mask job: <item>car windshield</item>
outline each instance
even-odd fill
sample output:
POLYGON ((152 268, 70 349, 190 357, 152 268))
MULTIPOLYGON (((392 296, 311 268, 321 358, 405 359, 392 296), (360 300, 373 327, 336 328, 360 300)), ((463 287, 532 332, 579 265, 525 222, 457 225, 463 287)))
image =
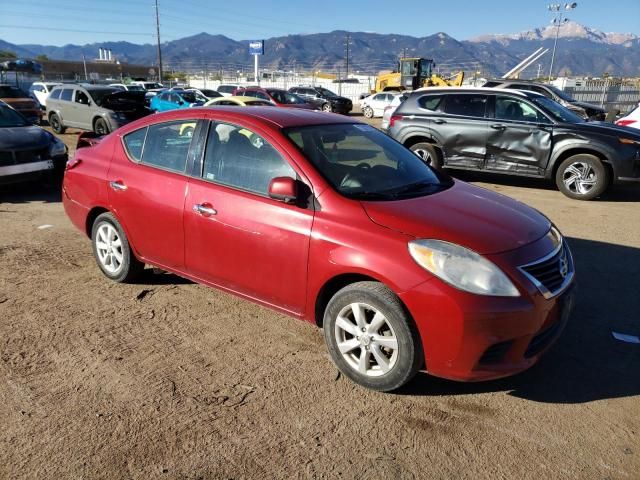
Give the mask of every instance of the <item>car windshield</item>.
POLYGON ((555 95, 556 95, 560 98, 568 102, 576 102, 576 100, 574 99, 569 95, 556 87, 548 85, 547 86, 548 88, 553 91, 555 95))
POLYGON ((360 124, 331 124, 297 127, 283 129, 285 134, 338 192, 350 199, 388 201, 427 195, 451 186, 452 182, 447 176, 435 172, 413 153, 378 130, 368 125, 360 124))
POLYGON ((117 92, 122 91, 117 88, 109 87, 111 88, 105 88, 87 90, 97 105, 101 105, 106 97, 112 94, 117 92))
POLYGON ((268 92, 278 103, 283 104, 304 104, 306 103, 302 98, 295 94, 282 90, 268 90, 268 92))
POLYGON ((531 101, 541 108, 556 121, 568 123, 581 123, 585 121, 584 119, 553 100, 543 96, 536 96, 530 99, 531 101))
POLYGON ((0 98, 24 98, 30 96, 20 89, 16 87, 10 86, 0 86, 0 98))
POLYGON ((0 128, 18 127, 22 127, 30 125, 28 121, 20 114, 11 108, 4 104, 0 104, 0 128))
POLYGON ((321 87, 317 87, 316 90, 317 90, 324 95, 330 97, 337 97, 337 94, 325 88, 321 87))

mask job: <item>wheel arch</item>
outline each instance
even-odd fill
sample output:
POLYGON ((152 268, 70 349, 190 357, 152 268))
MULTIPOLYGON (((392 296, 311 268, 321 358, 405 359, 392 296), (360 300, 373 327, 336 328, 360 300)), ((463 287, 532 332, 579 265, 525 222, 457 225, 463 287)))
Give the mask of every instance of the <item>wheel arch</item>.
POLYGON ((97 217, 103 213, 113 213, 108 209, 102 206, 94 206, 88 213, 86 218, 85 225, 85 233, 90 239, 91 237, 93 225, 97 217))
POLYGON ((602 151, 590 145, 588 146, 576 145, 565 149, 558 153, 553 159, 551 168, 547 170, 547 179, 555 179, 559 167, 563 161, 572 156, 582 154, 592 155, 598 158, 606 169, 609 171, 610 182, 612 182, 614 178, 614 170, 611 162, 606 154, 602 151))

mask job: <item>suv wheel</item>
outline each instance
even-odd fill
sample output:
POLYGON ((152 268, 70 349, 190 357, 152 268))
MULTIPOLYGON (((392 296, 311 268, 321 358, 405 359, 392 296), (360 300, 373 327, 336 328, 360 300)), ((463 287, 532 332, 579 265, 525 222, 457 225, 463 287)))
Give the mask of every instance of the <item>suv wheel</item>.
POLYGON ((96 218, 92 228, 92 242, 93 252, 99 267, 105 275, 112 280, 123 283, 130 282, 140 275, 144 268, 144 264, 137 259, 132 252, 127 239, 121 226, 114 216, 110 213, 103 213, 96 218))
POLYGON ((430 143, 424 142, 414 144, 409 149, 420 158, 428 165, 439 170, 442 166, 442 164, 439 153, 436 147, 430 143))
POLYGON ((49 123, 52 129, 55 133, 62 134, 66 131, 66 127, 63 126, 61 121, 59 117, 56 113, 51 113, 49 117, 49 123))
POLYGON ((94 125, 94 132, 98 135, 106 135, 110 133, 109 128, 106 122, 103 118, 99 118, 95 120, 94 125))
POLYGON ((363 115, 367 118, 373 118, 374 114, 374 112, 372 108, 368 106, 364 106, 366 107, 363 110, 363 115))
POLYGON ((327 102, 322 105, 322 110, 326 112, 332 112, 332 107, 330 102, 327 102))
POLYGON ((408 382, 419 370, 423 362, 423 356, 420 340, 411 319, 395 294, 380 282, 359 282, 350 285, 337 292, 330 301, 324 313, 324 335, 329 352, 338 369, 346 376, 355 382, 367 388, 382 391, 391 391, 399 388, 408 382))
POLYGON ((556 174, 556 184, 560 191, 567 196, 574 199, 585 200, 591 200, 601 195, 607 189, 609 182, 609 171, 596 156, 588 154, 576 154, 564 160, 559 167, 556 174))

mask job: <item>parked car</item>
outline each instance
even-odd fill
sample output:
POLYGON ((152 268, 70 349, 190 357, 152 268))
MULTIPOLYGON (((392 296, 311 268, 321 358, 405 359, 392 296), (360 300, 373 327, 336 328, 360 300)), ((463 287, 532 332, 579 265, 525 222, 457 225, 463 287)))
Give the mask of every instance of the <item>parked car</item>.
POLYGON ((414 92, 398 108, 390 121, 389 134, 436 168, 445 167, 553 179, 560 191, 570 198, 588 200, 598 197, 613 183, 628 181, 640 182, 640 135, 625 128, 599 122, 587 122, 553 100, 535 92, 487 88, 430 88, 414 92))
POLYGON ((401 387, 422 367, 434 375, 459 380, 483 380, 506 376, 529 368, 561 334, 571 308, 574 267, 568 244, 547 218, 528 206, 497 193, 461 182, 430 168, 407 149, 369 125, 314 111, 256 107, 252 108, 183 109, 147 117, 105 137, 94 146, 79 149, 65 172, 63 201, 66 213, 75 225, 91 239, 96 263, 106 277, 117 282, 133 281, 148 264, 240 296, 322 327, 331 358, 343 374, 365 387, 385 391, 401 387), (183 124, 197 124, 194 135, 181 135, 183 124), (263 140, 250 142, 244 130, 263 140), (229 133, 221 140, 219 130, 229 133))
POLYGON ((593 121, 604 121, 606 117, 606 111, 599 106, 576 100, 566 93, 552 85, 518 79, 516 80, 496 79, 487 81, 483 86, 493 88, 503 88, 537 92, 559 103, 583 118, 593 121))
POLYGON ((129 84, 129 85, 142 87, 145 91, 161 90, 165 88, 161 83, 149 81, 134 81, 129 84))
POLYGON ((407 99, 408 97, 407 93, 403 92, 401 93, 394 94, 393 100, 391 102, 384 110, 381 123, 381 130, 387 132, 389 125, 390 119, 393 114, 399 105, 407 99))
POLYGON ((371 95, 362 99, 360 103, 363 115, 367 118, 382 117, 386 107, 390 106, 393 100, 398 94, 390 92, 383 92, 371 95))
POLYGON ((622 117, 616 121, 616 125, 635 128, 640 130, 640 105, 626 115, 622 117))
POLYGON ((52 89, 56 86, 62 84, 59 82, 33 82, 29 88, 29 93, 31 97, 36 100, 41 107, 42 111, 46 109, 46 101, 52 89))
POLYGON ((272 103, 279 107, 292 108, 298 108, 312 110, 321 109, 317 106, 309 103, 299 96, 283 89, 271 88, 249 87, 247 88, 240 88, 235 91, 233 95, 239 95, 259 98, 272 103))
POLYGON ((24 116, 27 120, 33 124, 40 124, 42 116, 42 111, 39 104, 25 92, 21 88, 6 84, 0 84, 0 101, 2 101, 9 105, 24 116))
POLYGON ((203 106, 270 106, 275 106, 272 102, 254 97, 248 96, 223 96, 225 97, 216 98, 208 101, 203 106))
POLYGON ((145 88, 143 86, 136 84, 113 83, 108 85, 110 87, 116 88, 116 89, 124 91, 145 91, 145 88))
POLYGON ((316 106, 320 107, 323 111, 347 114, 353 109, 352 101, 347 98, 336 95, 335 93, 323 87, 303 86, 289 88, 289 92, 299 95, 301 97, 306 101, 316 106))
POLYGON ((217 87, 217 92, 224 96, 232 96, 234 91, 240 86, 236 85, 234 85, 222 84, 217 87))
POLYGON ((189 88, 185 90, 188 91, 194 92, 204 97, 208 100, 221 97, 223 95, 218 92, 214 90, 210 89, 201 89, 189 88))
POLYGON ((126 124, 149 114, 150 110, 144 105, 144 92, 124 91, 111 87, 92 85, 65 84, 54 87, 47 101, 47 118, 52 129, 57 133, 63 134, 67 127, 72 127, 92 131, 99 135, 105 135, 126 124))
POLYGON ((22 115, 0 100, 0 184, 14 183, 28 180, 39 179, 55 180, 59 185, 67 160, 67 149, 64 143, 50 133, 39 127, 34 125, 22 115))
POLYGON ((166 90, 159 93, 150 100, 150 109, 155 112, 161 112, 170 110, 200 106, 204 105, 207 100, 206 97, 193 92, 182 90, 166 90))

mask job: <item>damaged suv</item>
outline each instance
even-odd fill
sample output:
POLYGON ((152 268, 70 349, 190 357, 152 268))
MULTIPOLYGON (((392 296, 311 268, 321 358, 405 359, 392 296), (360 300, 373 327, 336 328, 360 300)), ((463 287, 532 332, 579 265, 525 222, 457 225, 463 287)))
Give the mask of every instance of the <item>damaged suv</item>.
POLYGON ((144 105, 145 93, 136 91, 123 91, 117 88, 104 86, 65 84, 54 88, 47 100, 47 118, 54 132, 61 134, 69 127, 92 131, 99 135, 105 135, 130 122, 148 115, 151 111, 144 105))

